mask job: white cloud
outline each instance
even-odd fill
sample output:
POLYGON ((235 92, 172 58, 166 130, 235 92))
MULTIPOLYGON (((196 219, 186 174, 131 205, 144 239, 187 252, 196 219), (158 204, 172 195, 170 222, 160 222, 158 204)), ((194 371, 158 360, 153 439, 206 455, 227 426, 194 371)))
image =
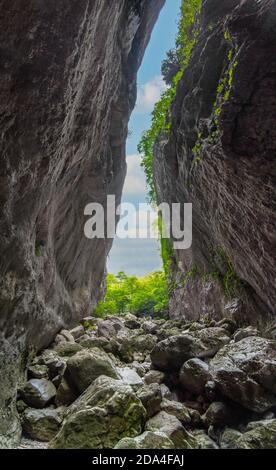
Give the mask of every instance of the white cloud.
POLYGON ((151 80, 144 85, 138 86, 138 90, 136 106, 134 112, 138 114, 146 114, 152 112, 153 109, 156 102, 159 100, 162 93, 167 88, 161 76, 156 76, 151 80))
POLYGON ((123 195, 125 200, 129 197, 136 197, 143 201, 147 192, 146 181, 144 173, 141 167, 141 156, 137 154, 127 156, 127 174, 125 182, 123 195))

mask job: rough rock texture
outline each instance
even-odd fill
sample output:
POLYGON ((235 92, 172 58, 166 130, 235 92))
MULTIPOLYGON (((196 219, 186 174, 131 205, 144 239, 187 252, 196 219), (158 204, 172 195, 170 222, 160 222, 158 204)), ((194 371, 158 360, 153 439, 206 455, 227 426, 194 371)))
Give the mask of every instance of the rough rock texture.
POLYGON ((14 402, 17 379, 22 372, 28 351, 48 345, 55 333, 63 327, 73 326, 80 317, 88 314, 88 309, 99 297, 105 270, 105 262, 112 240, 87 240, 82 232, 85 223, 84 208, 89 202, 104 202, 107 194, 114 194, 119 203, 126 169, 125 158, 125 143, 128 119, 135 102, 136 88, 136 74, 153 26, 164 0, 66 0, 54 1, 0 0, 0 126, 1 134, 0 209, 0 365, 1 369, 0 418, 0 446, 8 446, 19 437, 15 432, 14 402))
POLYGON ((172 111, 171 132, 161 135, 155 147, 154 173, 158 202, 169 202, 193 203, 193 242, 191 250, 175 252, 175 262, 172 275, 175 287, 171 302, 171 314, 174 318, 183 316, 196 318, 201 314, 215 317, 232 316, 254 323, 258 318, 274 312, 275 306, 275 240, 275 213, 276 87, 276 4, 274 0, 257 1, 253 0, 204 0, 201 18, 201 31, 188 66, 180 82, 172 111))

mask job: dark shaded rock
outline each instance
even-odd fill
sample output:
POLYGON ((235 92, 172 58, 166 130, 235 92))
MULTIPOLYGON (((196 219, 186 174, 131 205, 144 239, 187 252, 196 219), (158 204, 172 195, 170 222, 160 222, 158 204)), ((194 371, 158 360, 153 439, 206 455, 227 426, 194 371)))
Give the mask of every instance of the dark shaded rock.
POLYGON ((179 376, 180 382, 184 389, 186 389, 195 394, 200 395, 205 392, 205 386, 209 379, 210 380, 209 366, 203 361, 199 359, 194 358, 189 360, 184 363, 180 371, 180 375, 179 376))
POLYGON ((141 401, 147 412, 147 417, 150 418, 156 414, 160 411, 161 411, 161 406, 160 406, 163 398, 161 392, 160 386, 157 384, 151 384, 147 386, 146 385, 141 388, 137 391, 137 395, 138 397, 141 401))
POLYGON ((28 408, 24 412, 22 416, 22 426, 24 431, 33 439, 47 442, 54 438, 58 432, 60 428, 62 423, 61 414, 57 409, 46 409, 40 410, 28 408))
POLYGON ((224 402, 212 402, 203 417, 203 419, 208 428, 211 424, 211 426, 222 427, 231 425, 236 424, 243 419, 245 415, 244 411, 240 408, 236 406, 224 403, 224 402))
POLYGON ((119 375, 114 365, 106 353, 96 348, 89 350, 84 350, 79 352, 72 357, 68 359, 66 373, 65 375, 67 380, 81 393, 89 387, 95 379, 102 375, 118 379, 119 375))
POLYGON ((120 381, 109 377, 101 376, 71 405, 67 411, 66 416, 61 429, 57 436, 50 444, 50 448, 67 448, 86 449, 112 448, 124 437, 134 437, 141 434, 146 414, 144 407, 131 388, 131 387, 120 381))
POLYGON ((199 331, 186 333, 176 336, 171 337, 158 343, 153 350, 151 354, 151 359, 154 366, 163 371, 178 371, 185 361, 195 357, 213 357, 219 349, 230 341, 229 336, 226 335, 226 331, 222 328, 206 328, 199 331))
POLYGON ((259 412, 263 412, 276 405, 276 394, 272 393, 273 385, 273 378, 276 374, 276 350, 274 342, 260 337, 248 337, 236 343, 230 344, 221 349, 210 363, 210 372, 212 377, 221 393, 230 399, 253 411, 259 412))
POLYGON ((65 378, 62 378, 61 382, 58 387, 57 390, 56 399, 55 397, 55 402, 57 406, 68 406, 72 404, 76 399, 77 398, 77 394, 75 390, 69 385, 65 378))
POLYGON ((126 170, 125 153, 128 120, 135 103, 136 89, 136 75, 153 27, 164 0, 141 0, 138 8, 127 0, 82 1, 34 2, 0 0, 0 36, 1 50, 0 104, 1 166, 0 189, 0 303, 1 307, 0 328, 0 372, 1 378, 0 407, 3 411, 0 417, 0 445, 7 445, 17 426, 15 408, 17 384, 24 378, 22 362, 32 348, 39 350, 48 345, 62 328, 71 328, 90 311, 102 294, 102 284, 107 256, 112 243, 111 239, 87 239, 82 231, 88 218, 84 213, 85 206, 92 202, 106 203, 106 194, 114 194, 119 205, 126 170))
POLYGON ((22 397, 25 402, 30 406, 36 408, 43 408, 50 402, 51 402, 56 395, 56 389, 54 385, 49 380, 43 379, 30 379, 20 391, 22 397))
POLYGON ((48 378, 48 367, 45 365, 32 365, 28 367, 28 374, 29 378, 38 378, 36 379, 44 378, 48 378))

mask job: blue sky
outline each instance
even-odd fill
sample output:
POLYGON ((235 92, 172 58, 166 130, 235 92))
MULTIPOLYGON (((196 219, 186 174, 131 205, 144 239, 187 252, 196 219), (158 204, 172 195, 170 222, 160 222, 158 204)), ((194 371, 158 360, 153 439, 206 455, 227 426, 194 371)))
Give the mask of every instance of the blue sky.
MULTIPOLYGON (((140 166, 141 158, 138 154, 137 147, 143 131, 150 127, 151 115, 155 102, 159 99, 162 92, 165 88, 160 71, 162 62, 170 48, 174 47, 180 8, 181 0, 167 0, 156 24, 141 67, 138 74, 138 93, 137 102, 129 124, 131 134, 127 142, 127 158, 128 170, 123 193, 123 202, 130 202, 136 205, 146 202, 146 185, 144 173, 140 166)), ((122 270, 129 274, 141 276, 153 271, 161 269, 162 265, 158 240, 151 239, 121 239, 116 236, 108 261, 108 271, 115 274, 122 270)), ((120 231, 120 223, 117 231, 120 231)))

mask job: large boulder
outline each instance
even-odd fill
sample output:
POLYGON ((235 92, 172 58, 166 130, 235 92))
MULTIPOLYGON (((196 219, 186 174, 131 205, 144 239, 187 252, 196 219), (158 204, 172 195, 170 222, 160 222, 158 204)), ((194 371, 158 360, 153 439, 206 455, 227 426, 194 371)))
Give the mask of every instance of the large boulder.
POLYGON ((115 449, 174 449, 174 443, 168 438, 166 434, 156 431, 154 432, 150 431, 146 431, 141 435, 134 438, 125 438, 120 441, 115 447, 115 449))
POLYGON ((123 437, 134 437, 141 434, 146 416, 146 411, 141 402, 137 397, 131 387, 119 380, 116 380, 109 377, 101 376, 68 408, 65 420, 59 433, 51 443, 49 447, 56 448, 73 448, 82 449, 113 448, 123 437))
POLYGON ((188 409, 183 403, 175 401, 176 400, 169 400, 165 398, 162 401, 160 406, 161 410, 171 415, 174 415, 183 424, 190 424, 191 422, 191 418, 190 413, 188 409))
POLYGON ((143 386, 143 382, 141 378, 135 370, 130 368, 131 367, 125 367, 123 368, 118 368, 118 373, 123 381, 124 382, 129 385, 135 390, 137 390, 141 387, 143 386))
POLYGON ((192 433, 195 439, 197 444, 196 447, 198 449, 219 449, 219 448, 215 441, 208 436, 203 430, 198 430, 192 433))
POLYGON ((105 352, 96 348, 91 350, 84 350, 79 352, 67 360, 66 378, 69 383, 73 384, 80 394, 98 377, 102 375, 108 376, 114 378, 119 378, 119 375, 114 364, 105 352))
POLYGON ((239 437, 236 441, 236 448, 245 449, 276 449, 276 418, 271 420, 267 420, 251 423, 248 426, 246 432, 239 437))
POLYGON ((44 408, 47 404, 53 400, 56 395, 56 389, 54 385, 48 379, 43 378, 41 379, 32 379, 28 381, 20 391, 20 393, 25 403, 32 407, 37 408, 44 408))
POLYGON ((27 408, 24 412, 22 416, 22 428, 32 439, 49 442, 58 432, 60 428, 62 423, 62 419, 61 414, 57 409, 50 409, 50 408, 39 410, 35 409, 27 408))
POLYGON ((180 382, 183 388, 195 394, 200 395, 204 393, 206 384, 210 379, 209 367, 207 363, 198 358, 194 358, 185 362, 181 368, 179 378, 180 378, 180 382))
POLYGON ((186 431, 179 420, 173 415, 169 414, 164 411, 162 411, 148 421, 145 428, 146 430, 155 432, 156 431, 161 432, 168 436, 170 440, 174 443, 176 449, 185 449, 196 448, 196 442, 192 435, 186 431))
POLYGON ((218 327, 214 327, 212 328, 205 328, 198 331, 184 333, 176 336, 172 336, 158 343, 154 348, 151 354, 151 359, 155 367, 163 371, 179 370, 185 361, 195 357, 203 357, 214 356, 218 350, 230 341, 225 329, 218 327))
POLYGON ((275 342, 259 337, 247 337, 238 342, 229 344, 220 350, 210 363, 210 372, 218 388, 222 394, 245 407, 249 409, 260 413, 265 411, 276 405, 275 383, 276 367, 276 355, 275 342))

